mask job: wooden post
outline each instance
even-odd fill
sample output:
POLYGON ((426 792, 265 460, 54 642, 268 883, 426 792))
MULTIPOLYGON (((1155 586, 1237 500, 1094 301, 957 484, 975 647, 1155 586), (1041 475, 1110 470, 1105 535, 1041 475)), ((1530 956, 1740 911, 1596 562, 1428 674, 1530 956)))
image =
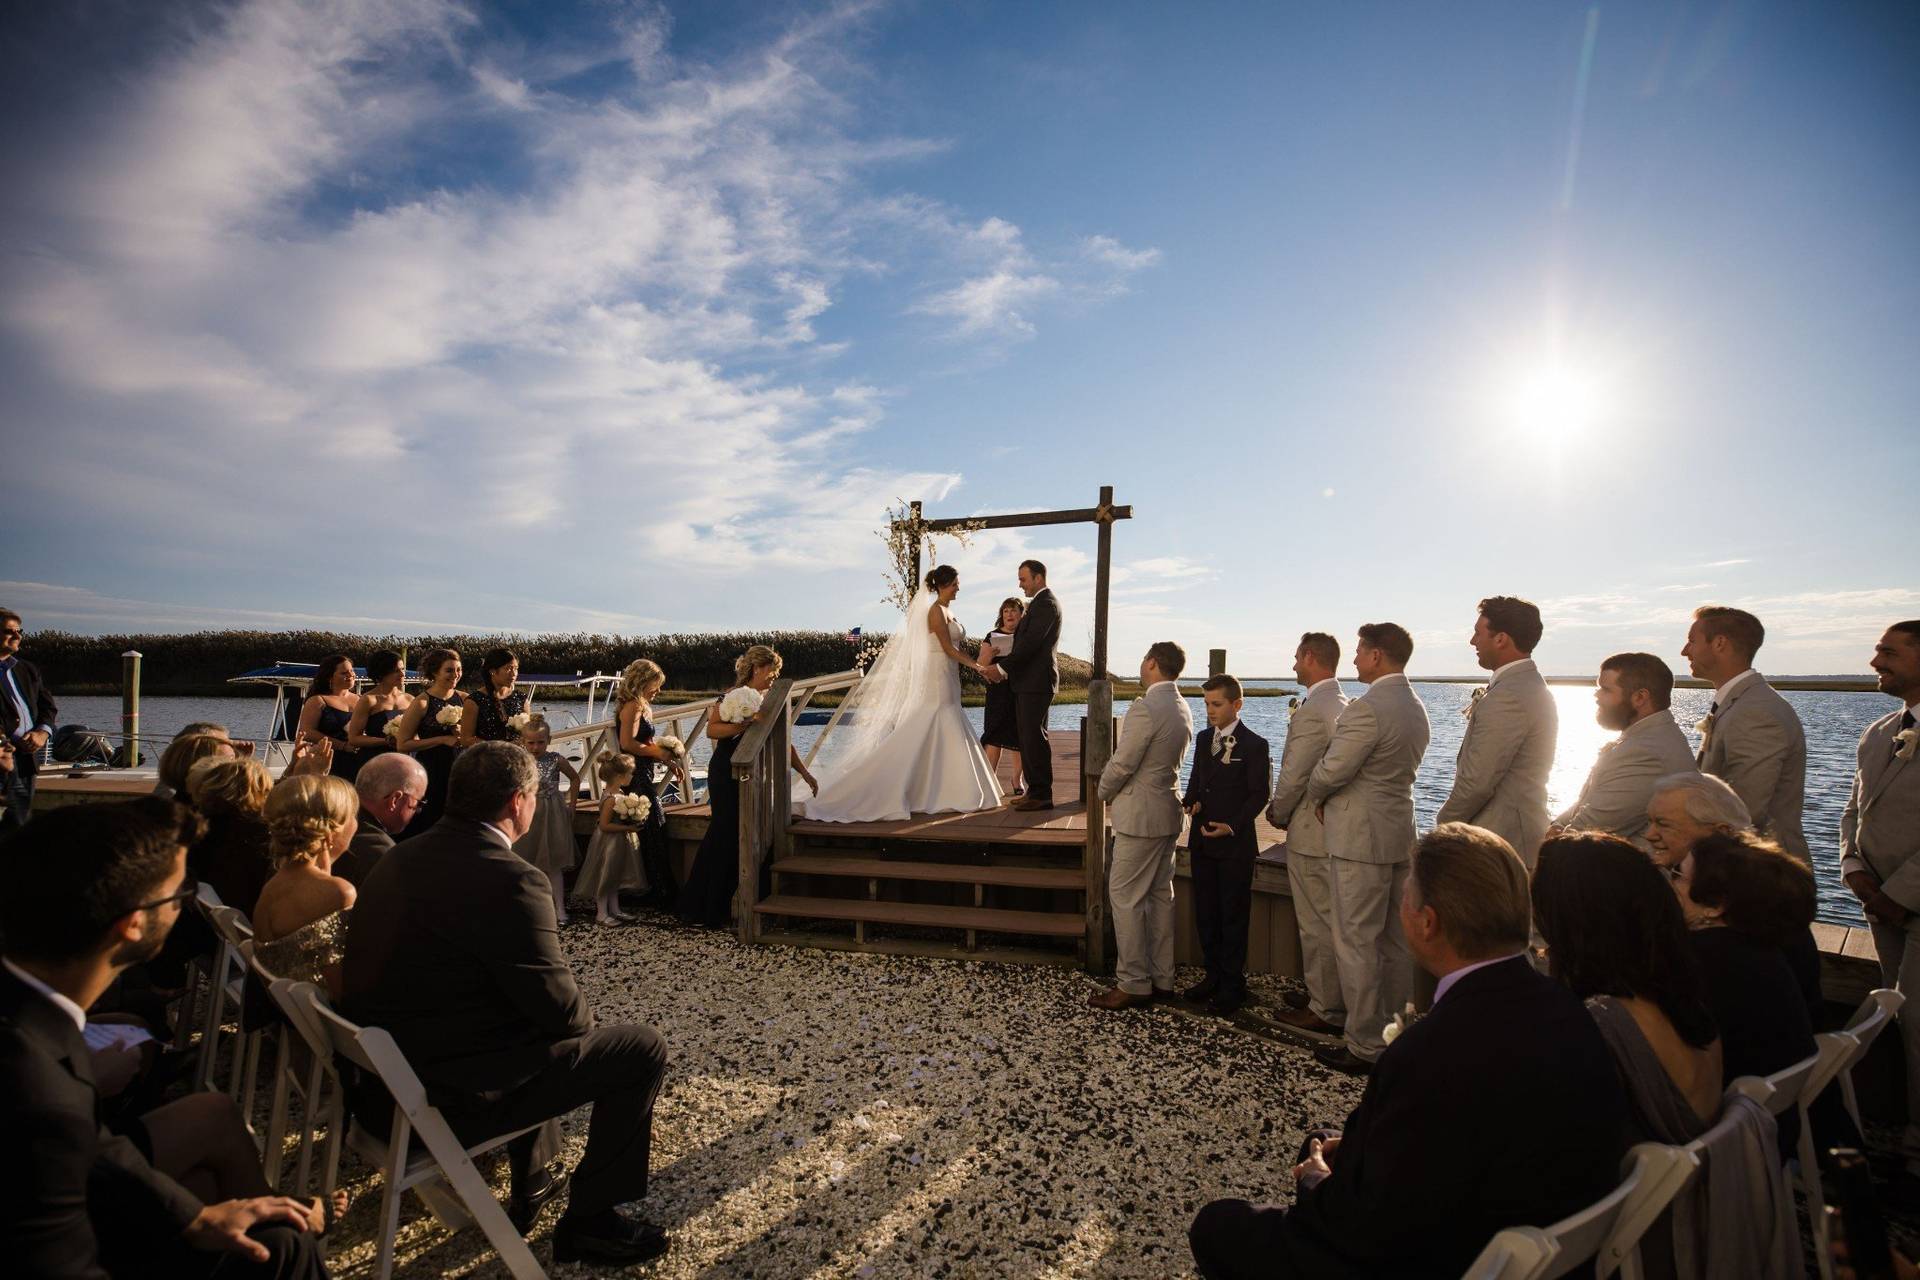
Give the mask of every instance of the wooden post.
POLYGON ((1107 894, 1107 821, 1098 788, 1098 777, 1113 753, 1113 691, 1111 682, 1103 677, 1090 681, 1082 753, 1087 825, 1083 856, 1086 908, 1085 950, 1087 971, 1099 976, 1111 972, 1111 958, 1105 941, 1110 919, 1107 894))
POLYGON ((759 757, 755 755, 739 788, 739 847, 738 852, 739 880, 735 901, 737 933, 741 944, 751 944, 754 940, 757 919, 754 907, 758 899, 759 873, 765 829, 763 818, 764 771, 759 757))
POLYGON ((1209 678, 1225 674, 1227 669, 1227 654, 1225 649, 1209 649, 1209 678))
POLYGON ((123 653, 122 730, 125 741, 126 767, 133 768, 140 766, 141 756, 138 738, 140 730, 140 691, 142 654, 134 649, 123 653))
POLYGON ((1113 486, 1102 486, 1099 492, 1094 644, 1091 678, 1096 681, 1106 680, 1108 673, 1108 640, 1109 596, 1113 519, 1113 486))
POLYGON ((740 735, 731 766, 734 778, 740 784, 738 865, 739 881, 735 899, 737 934, 744 945, 757 940, 760 925, 754 907, 759 900, 759 875, 763 855, 772 839, 784 839, 791 811, 775 809, 776 777, 787 772, 788 717, 793 679, 781 678, 765 693, 762 706, 768 713, 740 735), (777 761, 769 762, 769 749, 777 744, 780 752, 777 761))
POLYGON ((785 708, 769 739, 766 751, 767 766, 770 779, 770 832, 772 840, 771 856, 777 861, 792 854, 793 837, 789 829, 793 812, 792 797, 793 772, 790 765, 792 724, 791 709, 785 708))
POLYGON ((922 578, 921 547, 924 526, 922 501, 916 499, 910 503, 909 532, 911 543, 908 580, 905 585, 907 595, 909 599, 919 590, 922 578))

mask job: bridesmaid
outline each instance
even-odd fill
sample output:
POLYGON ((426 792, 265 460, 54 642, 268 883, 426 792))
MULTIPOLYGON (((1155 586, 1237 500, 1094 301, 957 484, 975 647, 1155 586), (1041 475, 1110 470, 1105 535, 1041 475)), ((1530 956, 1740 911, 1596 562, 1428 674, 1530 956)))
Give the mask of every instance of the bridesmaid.
MULTIPOLYGON (((764 704, 758 716, 739 724, 722 720, 719 709, 726 692, 743 685, 765 694, 778 676, 783 660, 769 645, 753 645, 735 663, 735 681, 717 697, 708 717, 707 735, 716 744, 708 766, 709 823, 686 882, 679 895, 678 913, 682 920, 712 928, 726 928, 731 921, 739 874, 739 813, 738 786, 731 773, 732 758, 740 736, 775 709, 764 704)), ((791 765, 817 795, 818 786, 796 752, 790 750, 791 765)))
POLYGON ((475 693, 466 703, 460 729, 463 747, 481 741, 519 742, 521 727, 508 725, 509 718, 529 712, 530 693, 516 688, 519 671, 517 656, 509 649, 497 647, 486 652, 475 693))
POLYGON ((648 796, 652 803, 648 819, 641 826, 639 834, 641 857, 647 883, 647 905, 663 910, 673 910, 678 893, 677 876, 672 868, 664 807, 661 803, 657 775, 659 765, 680 770, 682 796, 690 793, 684 762, 654 742, 657 734, 650 706, 667 679, 661 666, 643 657, 628 664, 615 691, 618 751, 635 759, 638 771, 629 788, 633 793, 648 796))
POLYGON ((387 724, 401 716, 414 699, 404 690, 405 674, 400 654, 390 650, 379 650, 370 655, 366 674, 373 685, 358 698, 346 734, 348 745, 359 752, 361 765, 376 755, 396 749, 396 739, 385 731, 387 724))
POLYGON ((403 833, 403 838, 418 834, 436 823, 444 811, 449 777, 454 762, 464 744, 460 731, 464 721, 466 697, 456 689, 464 670, 459 655, 450 649, 438 648, 428 650, 421 658, 420 674, 428 686, 401 715, 397 749, 414 753, 428 775, 427 792, 414 818, 403 833), (452 725, 440 720, 442 711, 450 706, 462 711, 462 719, 452 725))
MULTIPOLYGON (((996 774, 1003 753, 1011 757, 1013 765, 1011 796, 1022 796, 1019 745, 1012 690, 1006 681, 985 683, 984 726, 980 741, 987 761, 996 774)), ((1013 634, 1025 612, 1027 602, 1016 595, 1004 600, 1000 607, 996 626, 987 633, 978 656, 983 663, 1010 652, 1013 634)))
POLYGON ((298 724, 298 742, 324 737, 331 743, 333 751, 329 773, 351 782, 358 771, 362 756, 348 741, 348 730, 360 696, 355 691, 357 680, 351 657, 344 654, 333 654, 322 659, 305 693, 298 724))

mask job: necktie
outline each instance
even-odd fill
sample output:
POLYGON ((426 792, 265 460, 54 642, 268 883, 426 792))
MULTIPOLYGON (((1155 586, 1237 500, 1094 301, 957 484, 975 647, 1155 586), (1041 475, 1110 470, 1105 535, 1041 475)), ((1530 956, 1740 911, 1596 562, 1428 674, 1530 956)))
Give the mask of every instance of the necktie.
POLYGON ((1910 708, 1903 712, 1896 734, 1895 739, 1891 744, 1890 759, 1897 759, 1902 745, 1898 739, 1898 735, 1914 728, 1916 721, 1914 711, 1910 708))

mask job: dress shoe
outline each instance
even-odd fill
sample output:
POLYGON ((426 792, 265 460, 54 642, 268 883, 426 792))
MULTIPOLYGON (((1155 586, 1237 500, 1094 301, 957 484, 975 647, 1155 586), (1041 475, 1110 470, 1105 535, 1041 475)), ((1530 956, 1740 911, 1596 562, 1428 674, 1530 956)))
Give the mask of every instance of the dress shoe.
POLYGON ((1320 1035, 1338 1037, 1343 1034, 1343 1028, 1334 1025, 1314 1014, 1307 1008, 1276 1011, 1272 1016, 1274 1021, 1290 1027, 1320 1035))
POLYGON ((1202 980, 1181 993, 1181 998, 1189 1002, 1196 1003, 1203 1002, 1211 998, 1219 989, 1218 981, 1214 977, 1208 976, 1202 980))
POLYGON ((1282 1001, 1291 1009, 1306 1009, 1310 1003, 1310 994, 1303 990, 1288 989, 1282 993, 1282 1001))
POLYGON ((1152 995, 1130 993, 1116 986, 1090 996, 1088 1002, 1090 1007, 1108 1010, 1121 1010, 1146 1006, 1152 1003, 1152 995))
POLYGON ((1010 807, 1017 811, 1029 811, 1050 810, 1053 806, 1053 802, 1049 799, 1042 799, 1029 795, 1014 802, 1010 807))
POLYGON ((510 1221, 523 1237, 530 1230, 543 1207, 564 1192, 570 1184, 570 1175, 562 1162, 556 1160, 538 1171, 530 1173, 528 1180, 532 1185, 523 1191, 517 1185, 510 1196, 507 1211, 510 1221))
POLYGON ((1314 1057, 1323 1065, 1350 1075, 1361 1076, 1370 1076, 1374 1068, 1374 1064, 1353 1054, 1345 1044, 1314 1049, 1314 1057))
POLYGON ((1249 999, 1247 991, 1241 990, 1224 990, 1216 993, 1206 1006, 1210 1012, 1223 1016, 1229 1015, 1247 1004, 1249 999))
POLYGON ((665 1253, 669 1247, 669 1238, 659 1227, 610 1209, 577 1219, 572 1215, 563 1216, 555 1228, 552 1240, 553 1260, 558 1263, 588 1262, 622 1266, 648 1261, 665 1253))
POLYGON ((1178 993, 1170 988, 1156 988, 1152 988, 1151 999, 1157 1002, 1169 1002, 1179 998, 1178 993))

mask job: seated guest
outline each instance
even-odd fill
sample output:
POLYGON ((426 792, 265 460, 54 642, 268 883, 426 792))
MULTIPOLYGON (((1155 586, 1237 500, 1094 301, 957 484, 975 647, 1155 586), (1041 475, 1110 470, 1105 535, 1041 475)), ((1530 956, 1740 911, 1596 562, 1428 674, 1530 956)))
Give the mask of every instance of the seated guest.
POLYGON ((1546 943, 1550 975, 1583 999, 1613 1054, 1628 1096, 1632 1140, 1684 1145, 1707 1130, 1719 1114, 1725 1081, 1721 1044, 1688 943, 1688 929, 1664 875, 1624 838, 1595 833, 1551 837, 1542 846, 1531 891, 1537 926, 1546 943))
POLYGON ((346 851, 335 861, 333 874, 358 886, 416 815, 427 788, 427 771, 410 756, 396 751, 373 756, 361 768, 353 783, 359 800, 356 830, 346 851))
POLYGON ((157 768, 158 780, 152 794, 158 798, 179 800, 184 803, 191 803, 187 793, 187 778, 194 765, 211 758, 230 758, 236 754, 231 740, 223 733, 185 733, 176 736, 162 753, 157 768))
POLYGON ((262 811, 274 782, 264 766, 250 757, 225 757, 200 761, 187 777, 187 793, 194 807, 207 818, 207 833, 189 852, 189 868, 197 880, 211 886, 223 904, 250 912, 273 871, 268 850, 268 833, 262 811))
POLYGON ((0 1233, 9 1274, 42 1277, 256 1276, 324 1277, 306 1206, 286 1197, 260 1195, 208 1204, 154 1167, 134 1143, 103 1128, 83 1034, 87 1009, 121 969, 155 955, 193 889, 185 869, 186 847, 196 837, 198 822, 173 804, 151 799, 55 809, 0 845, 0 873, 9 889, 0 899, 4 962, 0 975, 0 1152, 0 1233))
POLYGON ((1656 780, 1648 804, 1645 837, 1654 861, 1669 870, 1678 866, 1696 841, 1709 834, 1752 830, 1752 821, 1741 798, 1722 779, 1694 770, 1675 772, 1656 780))
MULTIPOLYGON (((345 1013, 390 1033, 463 1143, 532 1125, 542 1126, 508 1144, 512 1189, 508 1213, 522 1232, 569 1181, 558 1167, 542 1167, 557 1149, 558 1117, 592 1104, 585 1154, 573 1173, 570 1201, 553 1234, 554 1260, 629 1264, 658 1256, 668 1248, 666 1233, 615 1208, 647 1193, 653 1108, 667 1063, 664 1040, 641 1025, 596 1025, 561 951, 546 877, 511 851, 535 817, 537 773, 528 753, 512 744, 483 742, 466 749, 450 770, 445 818, 383 856, 366 878, 354 909, 343 973, 345 1013)), ((356 1118, 381 1132, 392 1111, 379 1097, 356 1098, 356 1118)))
POLYGON ((1399 918, 1415 959, 1439 980, 1432 1010, 1399 1033, 1380 1056, 1361 1101, 1337 1139, 1311 1142, 1308 1157, 1293 1171, 1300 1188, 1294 1208, 1256 1207, 1243 1200, 1215 1200, 1197 1215, 1188 1235, 1203 1277, 1458 1277, 1496 1232, 1511 1225, 1548 1225, 1602 1197, 1617 1184, 1627 1125, 1626 1105, 1606 1044, 1579 1000, 1563 986, 1535 972, 1526 959, 1530 930, 1527 875, 1519 856, 1494 833, 1463 824, 1442 824, 1420 842, 1412 858, 1399 918))
POLYGON ((347 922, 356 894, 355 886, 332 873, 333 860, 345 851, 355 831, 358 800, 352 785, 337 777, 321 775, 286 779, 276 785, 267 800, 264 814, 269 834, 271 858, 278 869, 264 887, 250 917, 255 930, 256 958, 269 973, 298 981, 322 984, 335 999, 340 995, 339 974, 347 922))
POLYGON ((1647 808, 1656 780, 1674 773, 1696 771, 1692 749, 1672 715, 1670 705, 1673 677, 1671 670, 1658 656, 1644 653, 1618 653, 1603 660, 1595 690, 1596 718, 1601 727, 1620 733, 1617 739, 1603 746, 1575 802, 1555 819, 1555 830, 1595 830, 1640 841, 1647 827, 1647 808))

